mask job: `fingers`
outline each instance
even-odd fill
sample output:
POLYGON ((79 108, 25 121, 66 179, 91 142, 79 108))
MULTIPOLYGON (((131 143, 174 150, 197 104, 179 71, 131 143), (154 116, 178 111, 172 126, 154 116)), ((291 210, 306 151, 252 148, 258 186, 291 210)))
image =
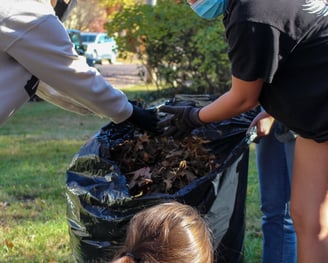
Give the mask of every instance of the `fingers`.
POLYGON ((164 112, 173 114, 174 112, 173 107, 168 105, 164 105, 160 107, 159 110, 160 112, 164 112))
POLYGON ((256 127, 256 123, 251 123, 246 132, 246 133, 250 133, 253 129, 254 131, 254 127, 256 127))
MULTIPOLYGON (((174 118, 176 118, 175 114, 176 112, 176 107, 174 106, 164 105, 159 108, 160 113, 161 112, 167 113, 170 115, 167 115, 160 120, 157 125, 158 127, 165 128, 172 130, 172 129, 176 129, 175 125, 174 124, 174 118), (170 128, 170 126, 172 126, 171 129, 170 128)), ((171 136, 173 134, 171 130, 170 133, 171 136)), ((165 134, 167 133, 166 131, 165 134)))
POLYGON ((158 127, 162 127, 163 128, 168 126, 172 124, 173 122, 173 120, 174 116, 168 116, 158 122, 158 127))
POLYGON ((161 120, 159 121, 158 126, 159 127, 163 128, 164 132, 162 133, 167 136, 172 136, 175 138, 180 138, 185 135, 189 133, 192 129, 193 128, 193 124, 190 120, 190 118, 191 114, 188 114, 192 111, 193 107, 189 106, 176 106, 164 105, 159 108, 159 112, 163 112, 168 114, 168 116, 166 116, 161 120))
POLYGON ((158 122, 157 125, 162 131, 162 134, 165 136, 169 137, 171 136, 175 138, 180 138, 182 134, 184 134, 185 133, 181 131, 174 121, 175 117, 174 115, 170 115, 165 117, 158 122))
POLYGON ((168 113, 173 114, 175 114, 179 112, 186 107, 172 106, 168 105, 164 105, 160 107, 159 110, 159 111, 168 113))
MULTIPOLYGON (((145 126, 147 129, 149 131, 153 133, 158 134, 162 132, 162 129, 158 125, 159 119, 157 115, 156 110, 147 110, 148 116, 148 124, 145 124, 145 126)), ((146 118, 144 121, 147 122, 146 118)))
POLYGON ((145 110, 148 111, 150 114, 157 115, 157 109, 155 108, 150 108, 145 110))

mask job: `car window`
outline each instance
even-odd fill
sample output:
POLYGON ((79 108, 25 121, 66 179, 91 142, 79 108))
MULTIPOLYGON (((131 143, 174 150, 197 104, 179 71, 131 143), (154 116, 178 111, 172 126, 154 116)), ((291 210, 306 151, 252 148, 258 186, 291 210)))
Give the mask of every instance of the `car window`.
POLYGON ((82 34, 82 41, 85 42, 95 42, 96 36, 97 35, 82 34))
POLYGON ((104 38, 104 42, 112 42, 112 38, 108 36, 105 36, 104 38))
POLYGON ((80 42, 79 35, 75 33, 71 33, 70 35, 71 37, 71 41, 76 45, 80 45, 80 42))
POLYGON ((98 43, 105 43, 106 41, 105 40, 105 36, 104 35, 100 35, 98 41, 98 43))

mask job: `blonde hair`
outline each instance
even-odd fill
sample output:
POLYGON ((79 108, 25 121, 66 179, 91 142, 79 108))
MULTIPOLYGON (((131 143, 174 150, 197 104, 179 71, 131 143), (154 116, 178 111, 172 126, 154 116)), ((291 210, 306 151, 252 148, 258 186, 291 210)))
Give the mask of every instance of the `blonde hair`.
POLYGON ((137 213, 131 220, 127 232, 127 236, 125 242, 116 259, 115 263, 174 263, 213 263, 212 235, 205 221, 193 207, 176 202, 170 202, 157 205, 137 213))

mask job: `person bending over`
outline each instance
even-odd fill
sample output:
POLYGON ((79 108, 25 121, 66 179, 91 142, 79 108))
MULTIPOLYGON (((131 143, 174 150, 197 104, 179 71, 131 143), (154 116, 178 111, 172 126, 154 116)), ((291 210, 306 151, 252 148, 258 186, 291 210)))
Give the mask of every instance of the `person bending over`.
POLYGON ((157 117, 153 111, 144 109, 131 104, 125 94, 119 90, 112 87, 100 74, 96 69, 88 66, 85 57, 78 56, 64 26, 60 20, 66 18, 76 1, 72 0, 14 0, 10 1, 0 0, 1 7, 0 12, 0 77, 1 81, 0 88, 0 126, 4 124, 11 116, 35 94, 51 103, 71 111, 83 114, 93 114, 109 119, 115 123, 130 121, 141 128, 149 131, 156 132, 157 117))

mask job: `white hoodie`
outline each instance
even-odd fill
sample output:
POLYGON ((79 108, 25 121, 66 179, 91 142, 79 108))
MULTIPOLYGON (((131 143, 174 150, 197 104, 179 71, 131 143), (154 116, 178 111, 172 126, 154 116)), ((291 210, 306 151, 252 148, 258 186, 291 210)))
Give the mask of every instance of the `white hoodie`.
POLYGON ((54 14, 50 1, 24 0, 0 0, 0 122, 0 126, 18 109, 30 99, 25 89, 33 75, 47 85, 40 85, 37 94, 52 103, 71 111, 82 113, 90 112, 102 117, 106 117, 117 123, 124 121, 132 115, 132 107, 124 93, 112 87, 100 74, 96 69, 88 66, 84 58, 79 57, 76 53, 64 26, 54 14))

